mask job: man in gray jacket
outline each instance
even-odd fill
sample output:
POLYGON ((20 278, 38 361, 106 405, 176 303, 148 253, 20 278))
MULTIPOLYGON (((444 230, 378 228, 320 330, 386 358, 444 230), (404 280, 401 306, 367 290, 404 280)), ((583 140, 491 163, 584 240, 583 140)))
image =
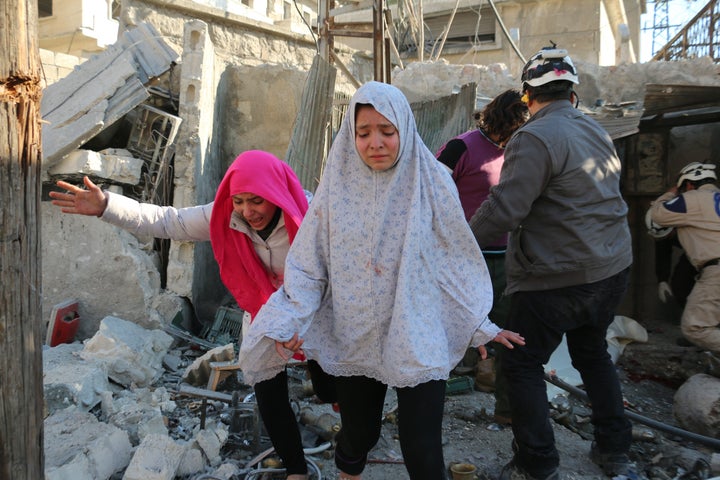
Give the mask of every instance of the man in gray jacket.
POLYGON ((511 296, 507 328, 525 336, 527 345, 501 351, 506 373, 512 416, 514 459, 501 471, 500 480, 558 479, 559 458, 550 421, 543 367, 565 335, 573 365, 580 373, 593 409, 594 440, 590 457, 609 477, 629 473, 632 467, 628 454, 631 441, 631 425, 625 416, 621 388, 614 365, 607 351, 606 332, 626 291, 632 259, 631 239, 626 217, 627 208, 619 189, 621 165, 610 136, 598 123, 573 107, 578 98, 572 87, 579 83, 576 70, 567 52, 554 46, 543 49, 531 58, 522 71, 522 90, 532 117, 509 141, 499 182, 471 219, 470 225, 482 248, 505 232, 511 232, 506 256, 507 294, 511 296))

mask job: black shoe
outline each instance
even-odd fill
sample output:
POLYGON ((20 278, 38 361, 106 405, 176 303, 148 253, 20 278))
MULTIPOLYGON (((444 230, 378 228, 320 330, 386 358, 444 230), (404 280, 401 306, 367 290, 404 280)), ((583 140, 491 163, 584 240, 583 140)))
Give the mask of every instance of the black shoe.
POLYGON ((590 457, 593 463, 599 466, 607 476, 612 477, 622 475, 634 478, 636 477, 636 471, 634 463, 630 461, 628 455, 624 453, 601 453, 594 441, 591 446, 590 457))
POLYGON ((547 475, 537 477, 532 475, 517 464, 514 457, 509 463, 504 466, 497 480, 559 480, 559 474, 557 468, 547 475))

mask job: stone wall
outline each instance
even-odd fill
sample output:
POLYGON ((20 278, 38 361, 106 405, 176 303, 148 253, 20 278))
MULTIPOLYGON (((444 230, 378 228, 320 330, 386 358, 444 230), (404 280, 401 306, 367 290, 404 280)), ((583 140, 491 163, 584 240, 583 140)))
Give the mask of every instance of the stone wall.
POLYGON ((86 59, 78 57, 48 50, 40 49, 40 56, 42 65, 43 79, 43 86, 49 85, 66 76, 77 66, 86 59))

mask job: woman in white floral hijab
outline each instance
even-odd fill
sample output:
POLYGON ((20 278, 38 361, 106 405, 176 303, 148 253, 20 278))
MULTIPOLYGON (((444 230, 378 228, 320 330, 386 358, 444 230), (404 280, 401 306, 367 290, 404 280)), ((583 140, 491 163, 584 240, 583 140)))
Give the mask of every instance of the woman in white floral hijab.
POLYGON ((254 383, 273 376, 282 369, 290 352, 302 348, 309 359, 314 359, 333 380, 343 426, 337 437, 335 460, 343 478, 360 478, 369 452, 379 438, 383 405, 387 386, 397 389, 400 444, 410 478, 436 480, 447 478, 442 451, 441 430, 446 380, 469 346, 478 347, 484 356, 484 343, 494 340, 512 349, 512 343, 525 343, 518 334, 500 329, 487 318, 492 302, 492 287, 482 254, 467 224, 452 179, 420 139, 408 101, 397 87, 373 81, 362 86, 351 99, 348 113, 331 148, 325 172, 286 260, 285 283, 263 306, 241 345, 240 360, 247 382, 254 383))

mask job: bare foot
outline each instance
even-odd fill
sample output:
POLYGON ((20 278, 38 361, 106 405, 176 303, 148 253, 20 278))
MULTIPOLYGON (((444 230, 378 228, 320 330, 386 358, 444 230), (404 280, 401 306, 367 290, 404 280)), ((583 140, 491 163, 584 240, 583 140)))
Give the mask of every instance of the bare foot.
POLYGON ((287 480, 308 480, 309 476, 305 474, 292 474, 287 476, 287 480))

